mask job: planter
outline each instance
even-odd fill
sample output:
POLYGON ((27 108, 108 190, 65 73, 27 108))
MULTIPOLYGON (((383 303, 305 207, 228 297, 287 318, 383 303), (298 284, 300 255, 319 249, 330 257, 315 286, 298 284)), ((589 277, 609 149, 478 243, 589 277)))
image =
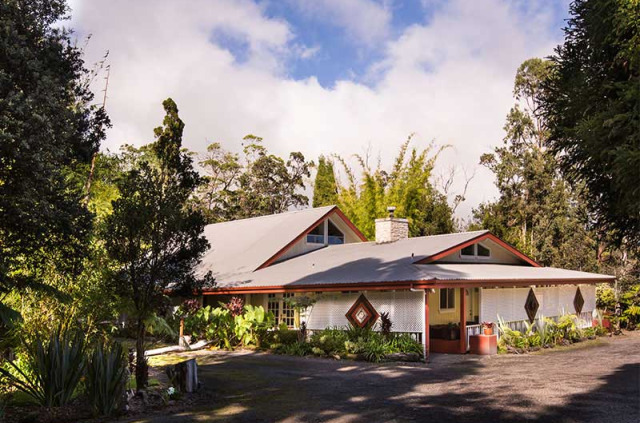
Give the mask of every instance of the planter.
POLYGON ((484 335, 493 335, 493 329, 491 328, 484 328, 483 331, 484 335))

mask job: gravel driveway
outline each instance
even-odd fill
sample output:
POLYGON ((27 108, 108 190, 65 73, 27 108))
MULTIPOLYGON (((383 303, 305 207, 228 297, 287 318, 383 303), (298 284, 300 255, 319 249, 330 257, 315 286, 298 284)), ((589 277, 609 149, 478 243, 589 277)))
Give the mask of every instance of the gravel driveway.
POLYGON ((200 356, 200 377, 209 396, 204 404, 191 411, 171 416, 155 416, 141 421, 195 422, 200 421, 267 422, 374 422, 395 421, 462 422, 640 422, 640 331, 622 337, 592 341, 572 347, 528 355, 483 357, 438 355, 427 365, 373 364, 312 358, 301 358, 249 353, 210 353, 200 356))

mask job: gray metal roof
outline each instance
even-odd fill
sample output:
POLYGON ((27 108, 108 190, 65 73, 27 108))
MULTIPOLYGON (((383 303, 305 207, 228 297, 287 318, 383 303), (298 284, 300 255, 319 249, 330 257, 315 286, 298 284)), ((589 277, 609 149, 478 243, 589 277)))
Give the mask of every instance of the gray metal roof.
POLYGON ((312 208, 259 217, 232 221, 208 225, 204 228, 204 234, 210 243, 211 247, 204 256, 196 271, 197 275, 201 276, 211 270, 214 277, 218 280, 222 280, 231 275, 255 270, 334 208, 336 206, 325 206, 327 207, 312 208))
POLYGON ((205 234, 212 246, 197 269, 197 275, 203 275, 211 269, 219 288, 244 287, 268 287, 390 282, 465 280, 493 280, 497 281, 540 280, 551 283, 555 280, 606 281, 613 280, 611 276, 553 268, 534 267, 527 265, 476 263, 446 263, 416 264, 416 262, 488 233, 488 231, 476 231, 405 239, 391 243, 360 242, 340 245, 332 245, 255 270, 263 264, 312 225, 333 210, 334 206, 323 207, 210 225, 205 228, 205 234))

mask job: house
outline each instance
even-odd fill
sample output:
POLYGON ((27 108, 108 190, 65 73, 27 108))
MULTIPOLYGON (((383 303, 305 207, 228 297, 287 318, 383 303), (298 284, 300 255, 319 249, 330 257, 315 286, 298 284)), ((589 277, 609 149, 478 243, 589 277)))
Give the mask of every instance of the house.
POLYGON ((329 327, 343 327, 350 323, 360 326, 373 324, 383 312, 388 312, 392 322, 392 331, 409 333, 425 345, 425 352, 465 352, 468 347, 468 336, 479 333, 481 321, 497 321, 499 316, 515 328, 542 316, 557 317, 565 313, 575 313, 590 324, 595 306, 595 284, 614 281, 612 276, 545 267, 487 231, 479 231, 410 238, 407 220, 390 216, 375 221, 376 241, 368 241, 337 206, 328 206, 209 225, 204 232, 211 245, 197 270, 200 276, 212 271, 216 285, 203 290, 203 303, 216 305, 232 296, 242 296, 247 304, 261 305, 275 314, 278 322, 296 329, 304 320, 309 330, 320 330, 329 327), (291 303, 299 296, 316 301, 301 311, 291 303))

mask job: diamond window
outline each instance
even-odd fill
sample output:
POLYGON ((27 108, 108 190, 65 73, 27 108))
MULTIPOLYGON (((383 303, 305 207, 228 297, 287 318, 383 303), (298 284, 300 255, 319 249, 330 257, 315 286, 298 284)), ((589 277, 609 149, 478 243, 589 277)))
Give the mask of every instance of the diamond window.
POLYGON ((584 306, 584 299, 582 295, 579 287, 578 287, 574 298, 574 302, 573 302, 576 313, 579 315, 581 314, 583 306, 584 306))
POLYGON ((535 294, 532 288, 530 288, 524 307, 527 314, 528 320, 529 318, 530 323, 533 323, 539 307, 539 304, 535 294))

